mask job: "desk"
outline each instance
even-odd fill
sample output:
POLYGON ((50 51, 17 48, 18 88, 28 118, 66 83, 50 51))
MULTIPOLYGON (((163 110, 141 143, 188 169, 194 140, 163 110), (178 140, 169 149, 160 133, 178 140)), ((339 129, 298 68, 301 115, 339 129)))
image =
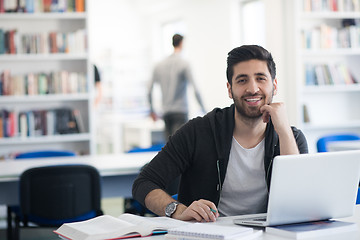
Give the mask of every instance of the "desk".
MULTIPOLYGON (((325 236, 321 237, 309 238, 309 240, 359 240, 360 238, 360 205, 356 205, 355 209, 355 213, 354 216, 346 218, 338 219, 337 220, 353 222, 356 222, 359 228, 359 231, 357 232, 337 233, 339 234, 325 236)), ((286 238, 279 236, 263 232, 262 236, 259 237, 253 240, 288 240, 292 239, 293 240, 295 238, 286 238)), ((225 217, 217 219, 217 222, 213 223, 209 223, 209 224, 213 224, 229 226, 234 226, 233 221, 234 217, 225 217)), ((155 236, 147 237, 147 240, 168 240, 163 236, 165 235, 159 235, 155 236)), ((145 238, 136 238, 136 240, 142 240, 145 238)), ((264 229, 262 228, 256 228, 259 229, 264 229)))
POLYGON ((339 141, 329 142, 327 146, 330 152, 331 151, 337 151, 354 150, 360 150, 360 140, 355 140, 351 141, 339 141))
POLYGON ((93 166, 98 169, 102 178, 102 197, 116 197, 114 196, 130 197, 131 195, 132 184, 142 166, 151 160, 156 154, 156 152, 148 152, 144 153, 130 153, 111 155, 78 156, 72 157, 41 158, 32 159, 0 161, 0 205, 18 205, 18 189, 19 177, 22 172, 29 168, 49 165, 70 164, 87 164, 93 166))

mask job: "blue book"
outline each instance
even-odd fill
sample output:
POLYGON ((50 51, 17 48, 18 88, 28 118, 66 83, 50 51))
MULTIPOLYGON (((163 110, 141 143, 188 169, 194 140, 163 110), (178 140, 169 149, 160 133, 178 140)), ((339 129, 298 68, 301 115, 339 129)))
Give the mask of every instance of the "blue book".
POLYGON ((6 53, 5 44, 5 33, 3 29, 0 29, 0 54, 4 54, 6 53))
POLYGON ((307 86, 318 85, 316 77, 314 65, 310 64, 306 64, 305 67, 305 75, 306 81, 305 81, 307 86))
POLYGON ((266 232, 272 234, 290 238, 298 239, 302 239, 306 238, 324 236, 329 235, 333 235, 337 233, 341 233, 353 231, 358 231, 357 223, 346 222, 331 220, 326 220, 324 221, 318 221, 302 223, 285 225, 269 227, 266 227, 266 232))
POLYGON ((25 7, 26 5, 25 10, 27 13, 34 13, 34 0, 26 0, 26 1, 25 7))

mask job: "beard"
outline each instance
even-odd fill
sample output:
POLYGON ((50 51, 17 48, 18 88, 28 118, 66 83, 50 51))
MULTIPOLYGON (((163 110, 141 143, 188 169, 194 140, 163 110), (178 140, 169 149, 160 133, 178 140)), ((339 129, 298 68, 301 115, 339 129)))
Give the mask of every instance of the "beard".
POLYGON ((233 92, 231 88, 231 91, 235 107, 238 113, 243 119, 250 120, 256 120, 261 118, 262 116, 262 112, 261 114, 260 109, 263 105, 267 104, 269 104, 272 102, 274 94, 274 87, 268 97, 266 99, 266 95, 256 94, 249 95, 245 95, 241 97, 237 97, 233 92), (245 104, 243 98, 246 97, 260 97, 265 100, 264 104, 257 106, 252 107, 245 104))

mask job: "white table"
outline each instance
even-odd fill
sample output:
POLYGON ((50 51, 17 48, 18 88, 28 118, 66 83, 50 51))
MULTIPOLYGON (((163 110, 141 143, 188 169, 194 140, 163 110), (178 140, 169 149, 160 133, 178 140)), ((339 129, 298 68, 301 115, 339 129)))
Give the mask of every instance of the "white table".
POLYGON ((49 165, 70 164, 86 164, 91 165, 98 169, 102 178, 102 197, 116 197, 114 196, 130 197, 131 195, 132 184, 142 166, 151 160, 156 154, 156 152, 147 152, 143 153, 131 153, 111 155, 107 155, 85 156, 46 158, 0 161, 0 205, 14 205, 18 204, 18 189, 19 177, 22 172, 29 168, 49 165))
POLYGON ((354 140, 352 141, 339 141, 329 142, 327 145, 327 149, 328 147, 329 151, 337 151, 354 150, 360 150, 360 140, 354 140))
MULTIPOLYGON (((359 231, 355 232, 340 233, 332 235, 329 235, 321 237, 309 238, 309 240, 359 240, 360 238, 360 205, 356 205, 355 209, 355 213, 354 216, 346 218, 338 219, 337 220, 352 222, 356 222, 359 228, 359 231)), ((286 238, 279 236, 271 234, 268 234, 264 231, 262 235, 254 240, 289 240, 294 238, 286 238)), ((216 223, 211 223, 209 224, 214 224, 230 226, 237 226, 233 224, 233 218, 235 217, 225 217, 223 218, 219 218, 216 223)), ((145 239, 151 240, 168 240, 163 236, 165 235, 159 235, 155 236, 148 237, 145 239)), ((257 228, 254 230, 264 230, 264 228, 257 228)), ((136 240, 144 239, 145 238, 136 238, 136 240)))

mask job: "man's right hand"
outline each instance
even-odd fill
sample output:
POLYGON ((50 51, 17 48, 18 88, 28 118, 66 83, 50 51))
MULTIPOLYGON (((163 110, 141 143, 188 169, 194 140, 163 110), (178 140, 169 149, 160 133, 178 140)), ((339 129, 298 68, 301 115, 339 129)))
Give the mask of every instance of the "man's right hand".
POLYGON ((218 211, 215 204, 212 202, 207 200, 201 199, 200 200, 192 202, 191 206, 186 207, 185 205, 181 204, 177 207, 177 209, 173 215, 172 216, 173 218, 185 221, 195 220, 199 222, 204 222, 202 221, 209 222, 215 222, 219 215, 218 211))

